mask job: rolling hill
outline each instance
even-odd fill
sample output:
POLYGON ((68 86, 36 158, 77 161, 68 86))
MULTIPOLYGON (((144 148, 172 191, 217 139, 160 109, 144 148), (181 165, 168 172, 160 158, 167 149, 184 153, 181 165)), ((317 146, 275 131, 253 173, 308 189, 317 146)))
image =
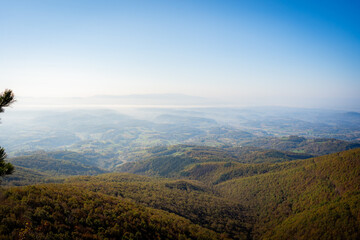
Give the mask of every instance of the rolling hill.
MULTIPOLYGON (((343 239, 357 239, 360 235, 360 191, 360 148, 315 158, 274 163, 247 164, 229 161, 206 161, 188 164, 182 171, 181 178, 195 180, 204 184, 219 196, 237 203, 244 209, 242 214, 249 219, 247 223, 251 225, 251 238, 256 239, 333 239, 339 237, 343 239)), ((167 162, 167 158, 157 158, 167 162)))
POLYGON ((236 147, 220 148, 203 146, 187 145, 177 145, 167 147, 165 146, 148 149, 148 154, 144 161, 133 162, 122 165, 118 167, 118 171, 125 172, 129 172, 139 174, 145 174, 151 176, 174 177, 179 177, 186 168, 194 164, 209 162, 226 162, 249 163, 265 163, 288 161, 299 159, 303 159, 312 157, 312 155, 306 154, 287 152, 283 152, 275 150, 269 150, 252 147, 236 147))
POLYGON ((39 151, 37 152, 32 152, 22 156, 10 158, 9 161, 13 164, 20 167, 27 168, 49 174, 53 176, 74 175, 92 175, 97 174, 106 173, 107 171, 96 166, 99 158, 99 156, 94 154, 93 155, 81 154, 75 152, 67 151, 59 151, 51 152, 39 151))
POLYGON ((1 193, 0 218, 0 233, 1 239, 100 239, 221 239, 225 239, 221 235, 207 229, 202 228, 186 219, 167 212, 144 207, 126 200, 88 191, 86 189, 64 184, 50 185, 42 185, 8 189, 1 193))
MULTIPOLYGON (((125 173, 110 173, 91 176, 74 176, 61 179, 59 183, 7 188, 1 193, 0 222, 0 232, 3 239, 13 239, 24 237, 42 239, 69 239, 73 238, 102 239, 115 239, 121 237, 131 239, 316 239, 359 239, 360 232, 360 148, 323 156, 303 159, 305 155, 276 151, 261 150, 254 148, 217 148, 186 145, 177 145, 172 147, 160 147, 148 149, 152 157, 139 164, 142 173, 150 176, 125 173)), ((38 178, 44 177, 49 176, 45 174, 38 178)))
POLYGON ((360 142, 356 141, 351 142, 335 139, 324 138, 306 139, 307 138, 292 135, 292 136, 283 137, 277 138, 273 137, 261 138, 244 144, 246 145, 268 149, 275 149, 281 151, 288 151, 302 153, 306 153, 311 154, 317 156, 329 154, 352 149, 360 147, 360 142))
POLYGON ((218 184, 215 188, 220 192, 222 196, 237 200, 237 202, 249 210, 256 219, 253 231, 255 238, 268 239, 358 239, 360 234, 360 148, 339 153, 301 161, 293 167, 279 171, 270 171, 263 174, 232 179, 218 184))

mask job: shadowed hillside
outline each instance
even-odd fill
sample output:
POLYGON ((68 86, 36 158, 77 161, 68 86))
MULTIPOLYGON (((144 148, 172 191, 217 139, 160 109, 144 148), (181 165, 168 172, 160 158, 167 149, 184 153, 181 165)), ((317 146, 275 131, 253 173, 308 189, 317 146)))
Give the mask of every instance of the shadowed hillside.
POLYGON ((28 155, 21 156, 12 158, 9 161, 13 164, 21 167, 28 168, 46 173, 53 175, 91 175, 105 173, 108 171, 96 167, 99 156, 94 154, 89 156, 86 154, 80 154, 75 152, 65 151, 47 152, 41 151, 33 152, 28 155))

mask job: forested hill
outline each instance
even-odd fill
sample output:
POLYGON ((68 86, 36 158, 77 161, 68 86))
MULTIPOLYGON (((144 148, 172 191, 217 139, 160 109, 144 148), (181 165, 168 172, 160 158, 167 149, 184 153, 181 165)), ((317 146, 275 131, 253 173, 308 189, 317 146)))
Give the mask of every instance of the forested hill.
POLYGON ((314 158, 277 162, 245 163, 237 162, 228 155, 230 161, 218 160, 216 155, 202 152, 206 149, 200 148, 192 158, 199 161, 188 165, 171 179, 136 175, 127 173, 112 173, 93 176, 76 176, 65 179, 65 183, 36 185, 27 187, 9 188, 2 192, 0 210, 0 234, 3 239, 32 239, 72 239, 76 238, 99 239, 286 239, 360 239, 360 148, 314 158))
POLYGON ((22 156, 14 157, 8 160, 13 164, 25 168, 27 168, 47 174, 51 174, 52 176, 81 175, 92 175, 104 173, 109 172, 105 170, 98 167, 99 163, 98 162, 100 158, 97 154, 80 154, 75 152, 67 151, 56 151, 52 152, 39 151, 35 152, 32 152, 22 156))
POLYGON ((1 182, 2 185, 7 186, 21 186, 38 184, 47 183, 63 182, 65 177, 66 176, 55 176, 52 174, 44 172, 41 172, 33 169, 21 167, 19 166, 15 166, 15 171, 14 173, 10 175, 4 176, 1 182))
MULTIPOLYGON (((191 213, 197 213, 201 216, 207 216, 197 210, 195 196, 206 199, 208 211, 214 212, 219 203, 205 196, 211 193, 223 199, 224 205, 234 209, 236 205, 239 210, 234 216, 243 216, 237 221, 231 213, 221 213, 224 219, 234 219, 233 223, 241 227, 243 233, 250 231, 249 239, 359 239, 360 232, 360 148, 352 150, 314 158, 273 163, 250 164, 246 163, 217 161, 206 161, 190 165, 180 175, 183 180, 150 180, 153 178, 139 177, 130 184, 126 184, 128 177, 119 177, 124 180, 115 180, 120 176, 125 175, 100 176, 83 179, 73 179, 74 183, 87 184, 90 188, 112 194, 123 195, 150 206, 167 210, 190 218, 196 222, 204 222, 198 218, 191 218, 191 213), (123 182, 115 185, 114 182, 123 182), (190 213, 185 211, 190 208, 190 213)), ((215 226, 203 225, 210 228, 215 226)), ((224 228, 229 232, 229 228, 224 228)))
POLYGON ((268 239, 360 239, 360 148, 306 160, 301 160, 292 167, 279 171, 271 171, 249 177, 240 177, 229 180, 215 186, 222 196, 233 199, 250 211, 256 218, 253 231, 255 238, 268 239))
POLYGON ((260 138, 243 144, 246 145, 268 149, 275 149, 281 151, 289 151, 301 153, 306 153, 318 156, 329 154, 352 149, 360 147, 360 141, 354 141, 350 142, 336 139, 326 138, 321 138, 307 139, 303 137, 295 136, 290 136, 286 137, 282 137, 278 138, 274 137, 260 138))
MULTIPOLYGON (((332 139, 307 139, 295 136, 278 138, 263 138, 246 144, 250 146, 240 146, 225 145, 220 147, 216 147, 193 145, 184 145, 160 146, 148 148, 135 149, 131 151, 126 152, 125 157, 121 154, 114 152, 111 154, 105 152, 91 151, 78 149, 73 151, 65 150, 24 152, 14 157, 9 158, 9 162, 18 167, 23 174, 19 175, 19 170, 15 175, 19 185, 26 182, 25 176, 33 175, 38 180, 38 174, 48 174, 52 176, 87 175, 93 175, 116 171, 121 171, 151 175, 170 176, 178 176, 189 165, 196 163, 219 161, 245 163, 263 163, 280 162, 307 158, 345 150, 360 147, 360 144, 356 142, 350 142, 332 139), (124 161, 129 161, 125 164, 119 164, 124 161)), ((33 178, 28 178, 28 184, 36 183, 33 178)), ((15 180, 11 175, 10 179, 15 180)))
POLYGON ((186 219, 167 212, 145 207, 120 197, 113 197, 87 190, 78 186, 59 184, 55 185, 42 185, 8 189, 1 193, 0 218, 0 239, 37 239, 41 240, 56 239, 62 240, 71 239, 149 239, 225 239, 221 235, 192 223, 186 219))
POLYGON ((152 176, 175 177, 179 177, 185 169, 192 165, 199 163, 212 162, 257 163, 270 163, 288 161, 299 159, 304 159, 312 157, 312 155, 301 153, 297 153, 263 149, 252 147, 234 147, 222 148, 188 145, 176 145, 167 147, 165 146, 152 148, 148 150, 148 154, 144 161, 133 162, 122 165, 118 167, 118 171, 125 172, 129 172, 139 174, 144 174, 152 176))

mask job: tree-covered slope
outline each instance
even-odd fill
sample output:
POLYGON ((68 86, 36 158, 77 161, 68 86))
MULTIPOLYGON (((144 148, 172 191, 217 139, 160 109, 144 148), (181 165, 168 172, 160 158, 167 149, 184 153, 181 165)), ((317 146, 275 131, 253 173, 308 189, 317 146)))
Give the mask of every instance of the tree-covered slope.
POLYGON ((49 183, 62 182, 64 181, 64 177, 58 177, 53 175, 23 167, 17 166, 15 166, 15 170, 14 173, 5 177, 1 180, 1 184, 5 186, 19 186, 32 185, 42 183, 49 183))
POLYGON ((360 148, 360 142, 356 141, 350 142, 336 139, 324 138, 307 139, 303 137, 293 136, 284 137, 278 138, 275 137, 259 138, 253 141, 251 141, 245 144, 246 145, 268 149, 275 149, 281 151, 288 151, 311 154, 317 156, 329 154, 352 149, 356 148, 360 148))
POLYGON ((159 239, 224 239, 221 235, 193 224, 188 220, 170 213, 141 206, 118 197, 112 197, 89 191, 85 189, 69 185, 59 184, 55 185, 42 185, 8 189, 1 193, 0 218, 0 239, 57 239, 61 240, 70 239, 159 239))
POLYGON ((234 201, 222 197, 211 188, 203 183, 197 181, 160 179, 124 173, 113 173, 94 176, 85 176, 68 178, 66 183, 70 183, 74 186, 84 187, 90 191, 99 192, 109 195, 127 198, 146 206, 171 212, 186 218, 199 225, 225 235, 233 239, 245 239, 249 238, 250 232, 251 220, 242 206, 234 201))
POLYGON ((281 171, 285 169, 289 169, 300 164, 298 161, 288 161, 290 162, 272 163, 263 163, 253 164, 233 162, 207 162, 190 165, 181 172, 181 176, 188 179, 197 180, 211 185, 215 185, 235 178, 246 177, 258 175, 263 174, 270 172, 274 172, 281 171))
POLYGON ((343 152, 301 161, 292 168, 246 177, 241 177, 218 184, 214 187, 225 197, 233 199, 250 211, 255 218, 254 233, 256 238, 267 239, 360 239, 360 148, 343 152))
POLYGON ((9 161, 14 165, 39 171, 43 173, 47 173, 53 175, 92 175, 97 174, 106 173, 107 171, 95 166, 97 165, 92 156, 86 156, 86 154, 81 154, 73 152, 67 151, 61 151, 49 152, 39 151, 37 152, 33 152, 28 155, 10 158, 9 161))
POLYGON ((125 164, 119 167, 118 170, 124 172, 129 172, 139 174, 156 175, 166 177, 179 177, 182 171, 191 165, 206 162, 228 162, 249 163, 280 162, 299 159, 310 158, 312 155, 263 149, 252 147, 232 147, 222 148, 202 146, 186 145, 177 145, 173 146, 152 148, 148 150, 147 158, 142 161, 134 162, 125 164))
MULTIPOLYGON (((148 170, 141 172, 150 175, 171 176, 171 179, 124 173, 111 173, 92 176, 74 176, 64 179, 65 183, 40 185, 7 189, 1 197, 1 232, 10 239, 21 231, 31 234, 39 234, 39 239, 51 238, 46 229, 51 229, 51 234, 60 234, 55 237, 75 238, 67 232, 79 234, 91 233, 89 238, 115 238, 111 229, 126 229, 118 222, 118 214, 129 217, 120 220, 134 223, 124 235, 133 239, 137 236, 165 239, 200 238, 206 239, 211 235, 215 239, 227 238, 234 239, 360 239, 360 148, 324 156, 306 159, 291 159, 292 153, 275 151, 261 150, 254 148, 214 148, 184 145, 177 146, 152 148, 145 154, 151 154, 152 158, 133 166, 151 166, 148 170), (154 209, 165 216, 166 227, 153 230, 157 235, 148 235, 147 219, 133 220, 143 217, 153 219, 151 214, 154 209), (134 214, 143 210, 130 211, 129 215, 117 211, 123 203, 148 211, 150 215, 134 214), (52 209, 42 209, 45 203, 52 209), (189 230, 196 228, 197 236, 189 230), (57 216, 61 216, 66 220, 58 220, 57 216), (177 229, 179 224, 185 228, 177 229), (171 235, 163 236, 168 231, 171 235), (141 223, 139 231, 137 223, 141 223), (172 220, 175 225, 169 225, 172 220), (32 223, 26 226, 27 221, 32 223)), ((300 158, 305 155, 294 155, 300 158)))
MULTIPOLYGON (((177 169, 177 175, 171 175, 186 179, 192 179, 202 183, 216 194, 221 197, 239 204, 243 210, 241 214, 246 218, 245 222, 253 229, 250 236, 255 239, 359 239, 360 232, 360 148, 325 156, 302 160, 297 160, 274 163, 270 162, 255 164, 236 162, 228 150, 226 156, 219 161, 220 152, 211 152, 204 153, 203 151, 188 152, 184 162, 181 162, 181 155, 173 156, 178 160, 166 162, 164 156, 159 157, 162 161, 150 163, 151 169, 171 169, 171 164, 177 163, 181 164, 186 163, 177 169)), ((152 175, 152 171, 144 172, 152 175)), ((180 184, 185 188, 184 184, 180 184)))

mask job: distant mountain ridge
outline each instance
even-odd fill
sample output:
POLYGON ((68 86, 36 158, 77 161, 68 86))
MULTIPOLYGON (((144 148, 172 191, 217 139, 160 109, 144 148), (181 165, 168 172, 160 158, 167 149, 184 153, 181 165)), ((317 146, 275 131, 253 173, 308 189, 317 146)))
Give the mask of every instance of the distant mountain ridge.
POLYGON ((224 102, 203 97, 187 95, 183 94, 133 94, 131 95, 98 95, 87 97, 47 97, 41 98, 29 97, 19 98, 22 103, 40 105, 54 104, 57 105, 124 105, 195 105, 227 104, 224 102))

